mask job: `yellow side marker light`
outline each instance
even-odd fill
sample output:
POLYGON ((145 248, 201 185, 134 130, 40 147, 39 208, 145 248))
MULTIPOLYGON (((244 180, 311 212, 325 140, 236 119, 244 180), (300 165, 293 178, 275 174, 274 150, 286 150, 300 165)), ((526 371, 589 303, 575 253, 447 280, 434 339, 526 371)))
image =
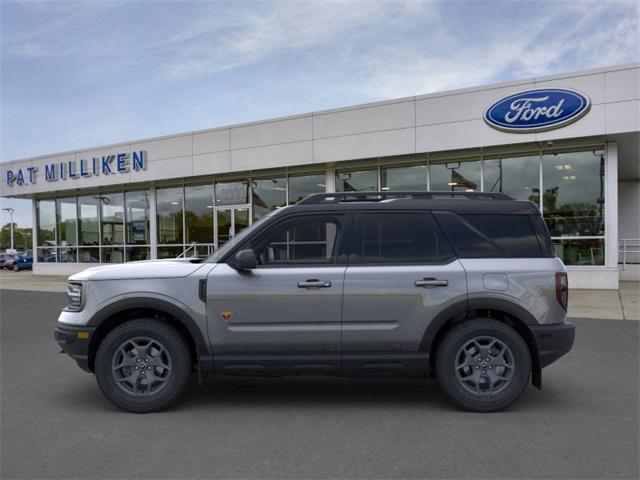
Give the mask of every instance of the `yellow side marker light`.
POLYGON ((88 333, 90 332, 77 332, 77 338, 80 339, 88 339, 90 334, 88 333))

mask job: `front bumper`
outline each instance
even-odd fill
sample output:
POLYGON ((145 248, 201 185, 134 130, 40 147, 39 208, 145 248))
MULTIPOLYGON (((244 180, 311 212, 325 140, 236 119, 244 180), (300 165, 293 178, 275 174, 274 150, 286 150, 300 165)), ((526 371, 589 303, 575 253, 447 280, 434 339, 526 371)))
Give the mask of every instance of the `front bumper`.
POLYGON ((570 351, 573 345, 575 337, 575 326, 570 323, 564 323, 560 324, 555 324, 532 326, 531 330, 537 342, 540 362, 540 367, 543 368, 549 365, 570 351))
POLYGON ((75 360, 79 367, 88 372, 91 372, 89 365, 89 349, 91 338, 96 328, 91 327, 68 325, 59 323, 54 331, 54 337, 60 348, 60 353, 65 353, 75 360))

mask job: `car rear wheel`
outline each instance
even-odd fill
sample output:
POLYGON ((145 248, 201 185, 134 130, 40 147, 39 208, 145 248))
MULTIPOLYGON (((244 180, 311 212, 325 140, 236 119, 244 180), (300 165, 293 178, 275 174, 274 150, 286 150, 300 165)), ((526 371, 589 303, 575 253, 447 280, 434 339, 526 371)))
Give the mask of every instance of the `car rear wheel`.
POLYGON ((95 369, 98 384, 103 393, 113 404, 126 411, 137 413, 146 413, 158 411, 168 408, 179 398, 188 384, 192 368, 192 362, 189 349, 184 339, 178 331, 166 324, 153 319, 137 319, 125 323, 112 330, 102 341, 96 354, 95 369))
POLYGON ((517 400, 527 387, 531 372, 531 360, 528 347, 518 332, 508 325, 492 319, 472 319, 459 324, 446 334, 437 351, 436 372, 440 383, 450 400, 462 409, 479 412, 489 412, 502 410, 517 400))

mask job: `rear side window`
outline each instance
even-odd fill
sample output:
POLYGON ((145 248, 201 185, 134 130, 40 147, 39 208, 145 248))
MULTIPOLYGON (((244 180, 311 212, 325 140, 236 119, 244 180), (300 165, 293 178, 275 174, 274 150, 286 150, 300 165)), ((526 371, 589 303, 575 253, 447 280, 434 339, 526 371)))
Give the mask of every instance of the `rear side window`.
POLYGON ((484 214, 459 216, 450 212, 439 212, 435 216, 460 257, 467 258, 483 258, 500 257, 523 258, 537 258, 541 256, 541 251, 535 229, 529 215, 492 215, 484 214))
POLYGON ((459 258, 490 258, 503 257, 506 255, 495 244, 481 232, 457 215, 450 212, 435 212, 434 216, 454 248, 459 258))
POLYGON ((541 256, 537 237, 532 224, 528 215, 464 215, 463 218, 492 241, 507 255, 514 258, 535 258, 541 256))
POLYGON ((361 263, 390 264, 439 264, 446 263, 454 258, 451 248, 442 235, 430 214, 419 212, 415 213, 376 213, 364 214, 360 217, 358 241, 354 252, 361 263))
POLYGON ((542 257, 555 257, 555 251, 553 243, 548 229, 541 215, 531 215, 530 219, 533 225, 537 235, 539 245, 542 252, 542 257))

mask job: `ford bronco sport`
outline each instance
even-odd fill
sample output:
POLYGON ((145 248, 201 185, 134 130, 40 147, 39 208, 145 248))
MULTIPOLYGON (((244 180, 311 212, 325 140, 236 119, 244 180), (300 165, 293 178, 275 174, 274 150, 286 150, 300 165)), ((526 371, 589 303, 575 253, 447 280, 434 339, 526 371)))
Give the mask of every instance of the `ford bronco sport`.
POLYGON ((565 266, 554 254, 551 238, 537 207, 531 202, 513 200, 504 194, 431 192, 320 193, 263 217, 204 260, 149 261, 90 268, 69 278, 67 304, 58 320, 55 337, 62 350, 71 356, 83 370, 95 373, 100 389, 113 404, 130 412, 151 412, 166 408, 177 400, 193 375, 311 375, 436 377, 451 401, 463 409, 481 412, 503 410, 520 396, 530 382, 540 389, 542 369, 572 349, 575 327, 566 320, 568 289, 565 266))

